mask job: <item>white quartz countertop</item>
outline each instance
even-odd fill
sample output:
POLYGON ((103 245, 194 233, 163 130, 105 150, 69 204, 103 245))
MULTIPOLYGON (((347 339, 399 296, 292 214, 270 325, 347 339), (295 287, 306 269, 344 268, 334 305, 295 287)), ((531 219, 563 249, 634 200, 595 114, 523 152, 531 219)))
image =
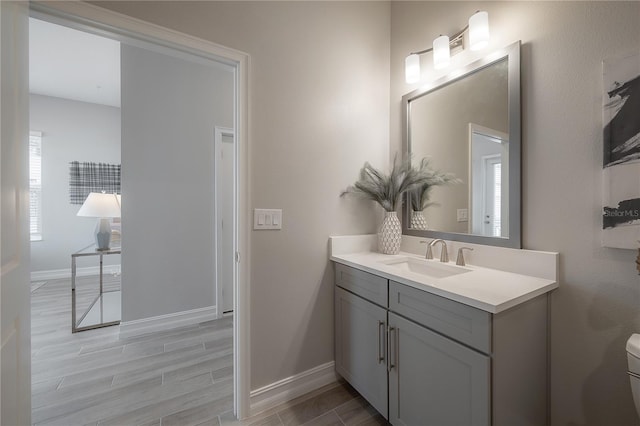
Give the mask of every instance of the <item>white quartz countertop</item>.
MULTIPOLYGON (((402 270, 384 263, 392 262, 394 258, 411 258, 424 260, 424 256, 407 253, 401 253, 397 255, 389 255, 373 252, 359 252, 361 253, 336 254, 329 257, 332 261, 364 271, 440 296, 495 314, 506 310, 550 291, 558 287, 558 283, 552 280, 471 265, 464 266, 469 272, 442 278, 433 278, 419 273, 402 270)), ((438 259, 424 261, 440 263, 438 259)), ((448 264, 455 265, 455 261, 448 264)))

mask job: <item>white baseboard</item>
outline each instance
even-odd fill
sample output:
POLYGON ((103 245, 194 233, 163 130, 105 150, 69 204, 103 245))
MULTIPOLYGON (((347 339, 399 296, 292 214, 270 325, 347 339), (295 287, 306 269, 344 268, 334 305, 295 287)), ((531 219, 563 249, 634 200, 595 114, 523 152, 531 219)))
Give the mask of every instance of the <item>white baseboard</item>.
POLYGON ((338 377, 335 371, 335 363, 332 361, 290 377, 286 378, 250 392, 250 396, 251 416, 291 400, 321 387, 337 381, 338 377))
POLYGON ((217 319, 217 309, 215 305, 214 306, 152 317, 142 319, 123 322, 120 323, 120 337, 129 337, 165 330, 192 325, 211 320, 217 319))
MULTIPOLYGON (((71 278, 71 267, 66 269, 36 271, 31 271, 31 281, 42 281, 58 279, 71 278)), ((80 277, 85 276, 99 275, 99 265, 94 267, 82 267, 76 269, 76 276, 80 277)), ((105 265, 103 268, 103 274, 115 274, 121 272, 121 265, 105 265)))

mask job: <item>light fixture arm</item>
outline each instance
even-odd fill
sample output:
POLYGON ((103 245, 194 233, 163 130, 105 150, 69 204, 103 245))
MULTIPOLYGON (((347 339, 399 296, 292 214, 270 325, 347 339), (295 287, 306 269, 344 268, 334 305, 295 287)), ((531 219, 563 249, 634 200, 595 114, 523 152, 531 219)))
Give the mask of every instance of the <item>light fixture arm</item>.
POLYGON ((465 48, 464 43, 464 33, 468 31, 468 42, 470 50, 475 51, 482 49, 488 45, 489 39, 489 34, 488 13, 485 11, 476 11, 476 13, 469 18, 468 23, 464 28, 450 37, 442 35, 433 40, 433 46, 423 50, 411 52, 405 59, 405 80, 407 84, 413 84, 419 82, 421 77, 420 62, 420 56, 433 51, 433 67, 437 70, 446 68, 450 63, 451 52, 455 50, 459 51, 465 48))
MULTIPOLYGON (((469 25, 466 25, 464 28, 452 36, 450 38, 449 44, 454 47, 460 44, 463 38, 464 33, 469 29, 469 25)), ((412 54, 421 55, 427 53, 432 52, 434 47, 430 47, 430 48, 423 50, 409 53, 412 54)))

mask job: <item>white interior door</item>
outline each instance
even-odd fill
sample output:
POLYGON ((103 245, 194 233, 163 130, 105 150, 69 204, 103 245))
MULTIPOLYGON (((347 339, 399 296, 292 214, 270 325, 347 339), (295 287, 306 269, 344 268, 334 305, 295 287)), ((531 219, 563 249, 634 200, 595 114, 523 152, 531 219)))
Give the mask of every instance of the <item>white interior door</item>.
POLYGON ((216 261, 217 309, 219 317, 233 312, 233 272, 235 264, 233 243, 234 221, 235 149, 234 134, 232 129, 216 127, 215 134, 216 155, 215 164, 216 172, 215 176, 216 232, 216 261))
POLYGON ((1 414, 0 425, 31 425, 30 350, 30 293, 29 270, 29 235, 28 144, 29 137, 28 118, 28 2, 12 2, 0 1, 0 87, 1 91, 0 122, 1 134, 0 138, 1 234, 0 254, 1 262, 0 292, 1 364, 0 410, 1 414))

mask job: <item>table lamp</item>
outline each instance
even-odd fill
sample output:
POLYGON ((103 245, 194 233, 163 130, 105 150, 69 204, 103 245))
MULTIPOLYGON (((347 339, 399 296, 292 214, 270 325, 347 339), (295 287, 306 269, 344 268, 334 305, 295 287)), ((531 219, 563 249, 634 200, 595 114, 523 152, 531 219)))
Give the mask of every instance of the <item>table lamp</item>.
POLYGON ((76 216, 99 218, 95 233, 97 250, 104 251, 110 248, 111 233, 110 218, 121 217, 120 202, 119 195, 115 194, 98 193, 92 192, 87 197, 85 201, 79 210, 76 216))

